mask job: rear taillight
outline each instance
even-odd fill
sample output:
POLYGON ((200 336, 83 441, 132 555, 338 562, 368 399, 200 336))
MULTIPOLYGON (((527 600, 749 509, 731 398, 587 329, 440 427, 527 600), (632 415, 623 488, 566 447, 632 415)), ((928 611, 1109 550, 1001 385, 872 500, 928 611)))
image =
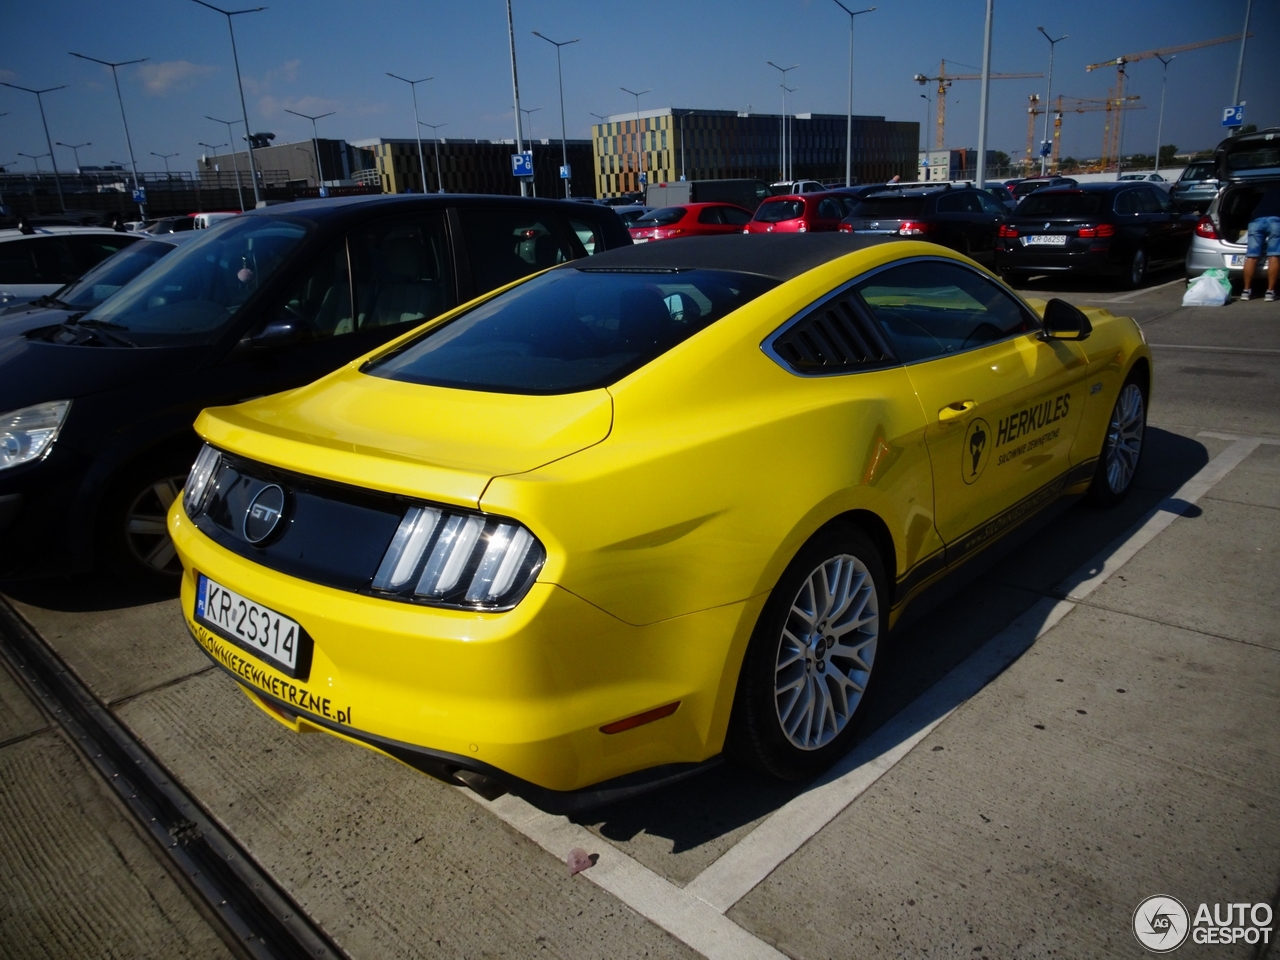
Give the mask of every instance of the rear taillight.
POLYGON ((742 231, 743 234, 750 234, 751 232, 749 228, 744 227, 742 231))
POLYGON ((655 230, 653 235, 654 239, 661 239, 674 237, 683 233, 682 229, 678 228, 659 228, 655 230))
POLYGON ((899 235, 906 236, 914 236, 923 235, 929 232, 932 228, 932 224, 920 221, 912 221, 908 220, 901 223, 898 231, 899 235))
POLYGON ((1207 239, 1219 239, 1215 224, 1212 218, 1206 215, 1200 218, 1196 225, 1195 230, 1196 236, 1207 239))
POLYGON ((1001 224, 998 229, 998 236, 1002 238, 1015 238, 1019 235, 1017 230, 1015 227, 1005 224, 1001 224))
POLYGON ((804 221, 800 221, 797 226, 797 232, 807 232, 807 225, 804 221))
POLYGON ((839 232, 853 233, 853 228, 851 224, 841 223, 838 228, 839 232))
POLYGON ((1102 238, 1114 236, 1114 225, 1107 223, 1103 223, 1096 226, 1087 226, 1079 228, 1078 233, 1079 237, 1084 238, 1102 238))

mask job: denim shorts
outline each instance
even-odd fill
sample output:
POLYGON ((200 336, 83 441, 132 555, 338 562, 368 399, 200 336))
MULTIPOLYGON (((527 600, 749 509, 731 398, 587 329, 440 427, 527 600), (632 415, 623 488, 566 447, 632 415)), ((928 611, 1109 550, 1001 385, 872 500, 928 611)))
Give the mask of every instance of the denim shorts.
POLYGON ((1263 256, 1263 249, 1265 240, 1265 256, 1270 257, 1280 257, 1280 217, 1272 216, 1257 218, 1249 223, 1248 230, 1247 251, 1246 256, 1250 258, 1259 258, 1263 256))

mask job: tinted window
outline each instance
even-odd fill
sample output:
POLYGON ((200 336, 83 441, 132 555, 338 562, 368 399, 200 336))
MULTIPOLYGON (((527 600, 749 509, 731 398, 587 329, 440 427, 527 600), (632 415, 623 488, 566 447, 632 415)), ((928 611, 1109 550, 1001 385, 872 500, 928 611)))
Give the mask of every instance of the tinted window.
POLYGON ((986 193, 981 193, 976 194, 976 198, 983 212, 990 214, 994 214, 1001 215, 1005 213, 1005 209, 1002 204, 986 193))
MULTIPOLYGON (((586 255, 591 255, 605 249, 604 240, 598 223, 573 218, 568 221, 570 229, 582 245, 586 255)), ((640 215, 637 211, 636 216, 640 215)))
POLYGON ((551 219, 519 210, 481 208, 462 210, 463 230, 468 250, 471 270, 476 290, 484 292, 573 258, 563 247, 553 228, 551 219))
POLYGON ((1116 195, 1114 207, 1116 214, 1121 215, 1135 215, 1141 213, 1142 211, 1137 191, 1125 191, 1116 195))
POLYGON ((667 226, 678 222, 685 216, 686 208, 682 207, 665 207, 651 212, 631 222, 630 226, 637 227, 667 226))
POLYGON ((142 277, 88 313, 81 323, 109 322, 132 332, 126 336, 138 343, 207 342, 223 329, 243 304, 276 271, 308 232, 303 225, 280 217, 253 215, 228 220, 170 254, 142 277))
MULTIPOLYGON (((452 271, 442 214, 425 212, 414 216, 371 222, 353 230, 349 236, 352 269, 355 275, 357 315, 355 325, 358 329, 391 326, 430 319, 454 305, 452 271)), ((530 238, 512 238, 516 249, 526 249, 528 245, 550 239, 545 232, 530 238)), ((524 275, 534 270, 524 257, 518 257, 524 275)), ((509 281, 513 277, 481 288, 485 290, 509 281)), ((484 274, 473 260, 472 268, 479 276, 484 274)))
POLYGON ((698 222, 704 224, 713 224, 718 225, 723 223, 722 212, 723 208, 713 207, 708 207, 701 210, 698 216, 698 222))
POLYGON ((1019 216, 1082 217, 1090 217, 1097 216, 1103 212, 1109 198, 1107 194, 1097 193, 1087 193, 1082 192, 1042 193, 1035 193, 1023 199, 1016 211, 1019 216))
POLYGON ((79 265, 77 276, 111 256, 136 242, 139 237, 122 233, 118 234, 88 235, 70 235, 64 238, 69 246, 79 265))
POLYGON ((1274 168, 1280 168, 1280 142, 1271 140, 1250 143, 1239 147, 1233 147, 1226 157, 1228 170, 1233 172, 1274 168))
POLYGON ((770 200, 761 204, 754 216, 754 220, 759 222, 774 223, 799 218, 804 214, 804 200, 770 200))
POLYGON ((154 263, 176 249, 172 244, 149 240, 145 240, 133 244, 115 256, 105 260, 85 274, 61 295, 61 299, 70 306, 88 310, 100 303, 154 263))
POLYGON ((881 325, 900 359, 911 362, 957 352, 1035 329, 1027 312, 1013 297, 995 283, 959 265, 937 261, 916 261, 881 271, 857 287, 857 291, 881 325))
POLYGON ((936 207, 938 213, 981 213, 982 209, 976 192, 962 191, 943 195, 938 199, 936 207))
POLYGON ((721 216, 724 223, 731 225, 740 226, 744 225, 750 221, 752 216, 748 211, 733 207, 725 207, 721 209, 721 216))
POLYGON ((859 217, 901 219, 916 217, 923 213, 925 201, 922 197, 886 197, 866 199, 857 204, 853 211, 853 215, 859 217))
POLYGON ((1157 214, 1163 212, 1160 200, 1157 196, 1158 191, 1150 189, 1145 189, 1138 192, 1139 209, 1144 213, 1151 214, 1157 214))
POLYGON ((1198 181, 1213 178, 1213 165, 1210 163, 1198 163, 1189 165, 1183 172, 1178 181, 1198 181))
POLYGON ((844 215, 842 206, 837 200, 830 198, 826 198, 821 201, 818 208, 817 215, 819 218, 832 219, 841 219, 844 215))
POLYGON ((366 365, 365 372, 393 380, 495 392, 537 394, 569 393, 609 385, 775 285, 776 281, 753 275, 701 270, 648 274, 607 272, 586 267, 558 269, 524 283, 409 342, 396 352, 366 365))
POLYGON ((29 242, 22 240, 0 243, 0 284, 31 284, 40 282, 36 269, 29 242))
POLYGON ((353 319, 351 289, 346 242, 339 241, 311 259, 307 270, 287 295, 279 319, 290 321, 299 328, 304 339, 319 339, 353 333, 356 325, 353 319))

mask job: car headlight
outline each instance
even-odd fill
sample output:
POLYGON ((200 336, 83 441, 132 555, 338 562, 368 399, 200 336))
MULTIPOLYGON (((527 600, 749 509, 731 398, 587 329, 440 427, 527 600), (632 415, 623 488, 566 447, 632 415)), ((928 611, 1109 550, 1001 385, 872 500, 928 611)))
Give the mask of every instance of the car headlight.
POLYGON ((39 404, 6 413, 0 415, 0 470, 38 460, 47 454, 56 439, 65 420, 71 404, 70 399, 39 404))
POLYGON ((210 486, 210 482, 214 475, 221 458, 220 451, 205 443, 190 469, 183 493, 183 507, 187 516, 194 519, 204 505, 210 486))
POLYGON ((526 594, 545 560, 545 549, 528 529, 513 520, 440 507, 412 506, 406 512, 371 584, 374 591, 402 599, 455 608, 497 610, 510 609, 526 594))

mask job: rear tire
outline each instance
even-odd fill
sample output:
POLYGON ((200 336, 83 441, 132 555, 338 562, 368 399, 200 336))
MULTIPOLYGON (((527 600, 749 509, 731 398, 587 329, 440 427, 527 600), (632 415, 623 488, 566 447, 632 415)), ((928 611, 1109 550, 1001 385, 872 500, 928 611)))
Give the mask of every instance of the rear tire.
POLYGON ((1146 278, 1148 271, 1147 255, 1144 248, 1139 247, 1133 253, 1125 273, 1122 277, 1122 284, 1127 289, 1135 289, 1141 286, 1146 278))
POLYGON ((1088 502, 1101 507, 1111 507, 1121 502, 1128 494, 1133 484, 1140 461, 1145 434, 1146 416, 1146 395, 1137 378, 1131 375, 1122 388, 1109 418, 1107 431, 1092 482, 1086 496, 1088 502))
POLYGON ((167 512, 184 485, 194 454, 166 454, 143 462, 128 469, 116 480, 105 498, 99 515, 97 537, 100 568, 128 586, 159 590, 176 590, 182 570, 167 529, 167 512))
POLYGON ((865 713, 874 678, 877 653, 887 627, 889 601, 882 559, 866 534, 857 526, 845 523, 832 525, 815 535, 792 560, 765 604, 744 657, 733 709, 728 745, 733 757, 758 771, 785 781, 813 776, 842 756, 849 748, 865 713))

